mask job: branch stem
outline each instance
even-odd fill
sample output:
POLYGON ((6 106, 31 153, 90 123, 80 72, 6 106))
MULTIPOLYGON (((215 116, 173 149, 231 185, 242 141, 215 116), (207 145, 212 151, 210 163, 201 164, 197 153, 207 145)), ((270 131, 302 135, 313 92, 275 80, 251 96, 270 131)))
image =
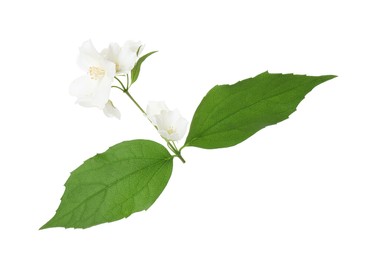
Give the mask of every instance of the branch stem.
POLYGON ((127 89, 125 92, 124 90, 124 92, 131 100, 138 108, 143 114, 147 116, 146 112, 142 109, 142 108, 137 102, 131 95, 128 91, 127 89))
MULTIPOLYGON (((128 90, 130 86, 129 85, 129 80, 127 80, 127 89, 124 85, 116 76, 115 79, 120 83, 121 87, 117 86, 111 86, 120 90, 128 96, 128 97, 136 106, 147 118, 150 122, 152 124, 151 120, 147 117, 147 113, 145 111, 132 96, 129 92, 128 90)), ((181 149, 179 150, 176 145, 174 141, 169 141, 164 138, 161 136, 167 143, 167 144, 169 148, 175 155, 174 157, 178 157, 184 164, 186 162, 182 156, 181 155, 181 149)), ((157 131, 158 130, 157 126, 154 125, 157 131)))

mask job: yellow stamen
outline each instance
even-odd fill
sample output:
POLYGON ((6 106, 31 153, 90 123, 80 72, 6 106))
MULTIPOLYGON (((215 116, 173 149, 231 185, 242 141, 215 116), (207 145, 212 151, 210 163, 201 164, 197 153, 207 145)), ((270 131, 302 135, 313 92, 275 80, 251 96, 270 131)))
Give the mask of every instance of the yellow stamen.
POLYGON ((172 128, 174 127, 170 127, 167 131, 168 134, 170 135, 174 133, 176 131, 172 128))
POLYGON ((105 74, 105 70, 101 68, 97 67, 89 67, 89 74, 91 78, 91 79, 96 80, 101 79, 105 74))

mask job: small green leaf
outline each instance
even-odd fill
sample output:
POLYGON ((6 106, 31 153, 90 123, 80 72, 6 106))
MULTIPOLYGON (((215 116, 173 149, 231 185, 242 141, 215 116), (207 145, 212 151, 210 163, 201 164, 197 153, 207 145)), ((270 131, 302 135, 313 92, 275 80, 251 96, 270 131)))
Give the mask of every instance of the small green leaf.
POLYGON ((155 142, 146 140, 134 140, 120 143, 110 148, 105 152, 97 155, 84 162, 80 167, 73 171, 65 185, 66 188, 59 207, 56 212, 55 216, 44 225, 41 229, 54 227, 77 228, 86 228, 103 223, 115 221, 127 217, 135 212, 146 210, 155 202, 165 187, 172 173, 173 163, 172 157, 165 147, 155 142))
POLYGON ((255 77, 238 82, 233 85, 223 85, 212 88, 203 99, 195 112, 190 128, 189 133, 184 146, 192 146, 209 149, 228 147, 238 144, 266 126, 275 124, 288 118, 290 114, 294 112, 298 104, 304 99, 305 95, 318 85, 335 77, 334 75, 318 76, 311 76, 287 74, 272 74, 265 72, 255 77))
POLYGON ((142 64, 145 60, 147 58, 151 55, 157 52, 158 51, 155 51, 148 53, 139 58, 137 62, 131 72, 131 84, 133 84, 138 78, 140 72, 140 68, 142 64))

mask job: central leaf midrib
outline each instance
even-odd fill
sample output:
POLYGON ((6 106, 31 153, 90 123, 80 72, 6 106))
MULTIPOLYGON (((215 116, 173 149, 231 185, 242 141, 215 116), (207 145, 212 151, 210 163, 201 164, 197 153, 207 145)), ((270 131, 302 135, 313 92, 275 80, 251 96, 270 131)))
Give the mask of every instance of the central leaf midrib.
MULTIPOLYGON (((113 161, 109 161, 109 164, 114 164, 119 163, 124 161, 137 160, 147 159, 150 160, 161 160, 161 158, 149 158, 143 157, 145 158, 136 157, 134 158, 118 159, 113 161)), ((83 172, 87 171, 91 171, 92 169, 77 169, 80 173, 83 172)), ((101 165, 101 166, 93 168, 93 172, 94 171, 95 171, 104 167, 105 167, 105 165, 101 165)))

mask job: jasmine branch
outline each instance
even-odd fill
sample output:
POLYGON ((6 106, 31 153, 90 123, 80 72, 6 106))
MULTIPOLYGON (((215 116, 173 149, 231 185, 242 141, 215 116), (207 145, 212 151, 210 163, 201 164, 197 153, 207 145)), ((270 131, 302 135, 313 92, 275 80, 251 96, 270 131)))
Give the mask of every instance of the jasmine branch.
MULTIPOLYGON (((115 75, 115 79, 120 83, 121 87, 117 86, 112 86, 112 88, 116 88, 120 90, 128 96, 128 97, 136 106, 147 118, 154 127, 158 130, 158 128, 156 125, 152 124, 151 120, 147 117, 147 114, 139 104, 133 97, 129 92, 128 90, 130 86, 129 81, 129 77, 127 74, 127 87, 125 87, 121 80, 117 77, 115 75)), ((181 152, 177 147, 174 141, 170 141, 161 136, 166 142, 169 149, 175 154, 174 157, 178 157, 184 164, 186 162, 184 158, 181 156, 181 152)))

